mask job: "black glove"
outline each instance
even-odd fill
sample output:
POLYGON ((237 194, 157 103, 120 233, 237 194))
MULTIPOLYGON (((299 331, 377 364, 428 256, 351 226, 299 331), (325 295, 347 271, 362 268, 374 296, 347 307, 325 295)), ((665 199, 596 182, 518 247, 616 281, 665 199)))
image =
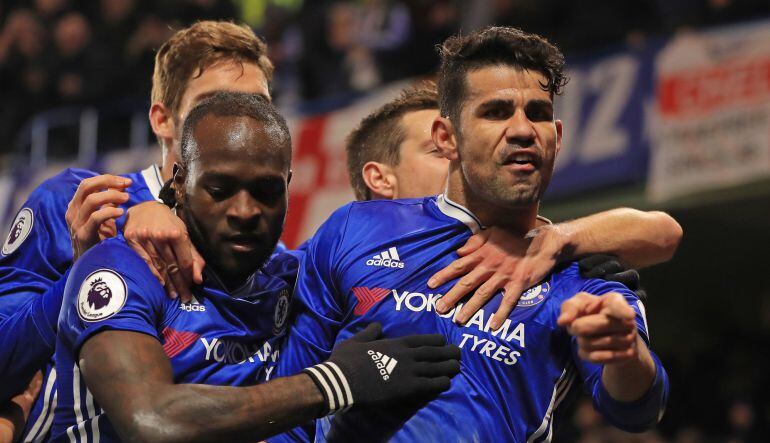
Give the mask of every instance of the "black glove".
POLYGON ((459 373, 460 348, 454 345, 447 345, 445 336, 439 334, 407 336, 393 339, 378 339, 383 334, 380 323, 373 323, 352 337, 338 344, 327 361, 302 371, 312 378, 327 402, 327 409, 322 416, 350 407, 354 404, 369 405, 389 402, 433 398, 450 387, 450 378, 459 373))
POLYGON ((635 269, 627 269, 622 265, 617 257, 610 255, 596 254, 581 259, 578 263, 581 276, 585 278, 596 278, 618 282, 626 286, 632 291, 643 301, 647 298, 645 290, 640 287, 640 275, 635 269))

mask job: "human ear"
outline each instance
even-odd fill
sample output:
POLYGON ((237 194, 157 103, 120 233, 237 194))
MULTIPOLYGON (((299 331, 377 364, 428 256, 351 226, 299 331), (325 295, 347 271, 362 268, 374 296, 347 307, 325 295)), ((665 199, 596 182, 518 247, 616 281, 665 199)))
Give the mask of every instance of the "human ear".
POLYGON ((394 199, 397 192, 397 179, 391 167, 382 163, 371 161, 364 165, 361 172, 363 180, 375 199, 394 199))
POLYGON ((453 125, 450 118, 438 116, 433 122, 431 129, 431 133, 434 144, 442 155, 449 160, 455 160, 458 158, 457 149, 457 143, 453 125))
POLYGON ((149 113, 149 118, 152 129, 157 138, 163 142, 165 146, 170 146, 175 134, 175 125, 173 117, 170 110, 163 104, 159 102, 152 103, 149 113))

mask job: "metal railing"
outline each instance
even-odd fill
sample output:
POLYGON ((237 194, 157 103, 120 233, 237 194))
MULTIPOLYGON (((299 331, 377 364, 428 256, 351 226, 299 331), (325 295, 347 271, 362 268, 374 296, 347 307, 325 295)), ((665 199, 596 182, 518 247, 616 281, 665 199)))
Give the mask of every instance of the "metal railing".
POLYGON ((63 107, 41 112, 32 117, 28 123, 20 130, 16 138, 12 161, 14 168, 22 166, 34 170, 44 168, 49 161, 51 132, 60 129, 72 129, 77 135, 77 145, 73 160, 79 165, 83 166, 94 164, 100 152, 107 146, 100 146, 99 139, 100 124, 106 120, 121 120, 129 122, 129 129, 122 139, 126 141, 119 148, 145 147, 151 134, 146 112, 148 106, 140 101, 126 100, 101 106, 63 107))

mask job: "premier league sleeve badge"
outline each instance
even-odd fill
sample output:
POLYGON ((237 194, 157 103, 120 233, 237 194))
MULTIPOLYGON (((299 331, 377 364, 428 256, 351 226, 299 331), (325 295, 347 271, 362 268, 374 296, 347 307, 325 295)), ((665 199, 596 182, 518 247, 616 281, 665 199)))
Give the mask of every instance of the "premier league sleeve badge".
POLYGON ((101 269, 91 273, 83 282, 78 293, 77 305, 78 313, 81 319, 87 322, 100 321, 109 318, 121 310, 125 304, 127 296, 127 287, 122 277, 114 271, 106 269, 101 269))

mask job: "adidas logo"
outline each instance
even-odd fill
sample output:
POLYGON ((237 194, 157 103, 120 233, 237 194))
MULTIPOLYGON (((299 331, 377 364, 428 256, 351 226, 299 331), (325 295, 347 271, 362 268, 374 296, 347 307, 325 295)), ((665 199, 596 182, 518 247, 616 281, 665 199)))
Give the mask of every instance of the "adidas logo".
POLYGON ((190 302, 186 303, 181 303, 180 301, 179 309, 189 312, 205 312, 206 310, 205 306, 199 303, 199 301, 193 296, 190 302))
POLYGON ((368 353, 371 357, 379 371, 384 381, 388 381, 393 371, 397 364, 397 360, 381 353, 370 350, 369 349, 368 353))
POLYGON ((380 266, 390 268, 395 268, 404 269, 404 263, 400 261, 399 255, 395 247, 390 247, 388 250, 384 251, 379 254, 375 255, 373 258, 366 261, 366 265, 371 266, 380 266))

